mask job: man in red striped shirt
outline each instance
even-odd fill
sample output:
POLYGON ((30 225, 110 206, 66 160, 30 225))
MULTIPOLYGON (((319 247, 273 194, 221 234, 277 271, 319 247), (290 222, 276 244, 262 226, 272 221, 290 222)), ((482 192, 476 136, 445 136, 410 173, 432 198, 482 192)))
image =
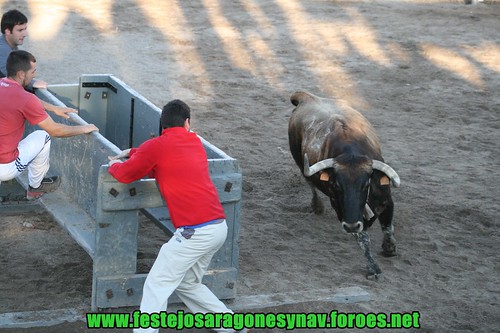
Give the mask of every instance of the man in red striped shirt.
POLYGON ((27 51, 17 50, 10 53, 7 60, 7 77, 0 79, 0 182, 13 179, 27 169, 29 186, 27 192, 28 200, 36 199, 48 192, 54 191, 58 186, 61 179, 57 176, 44 178, 50 168, 49 158, 51 137, 68 137, 82 134, 86 134, 99 130, 94 124, 71 126, 55 122, 47 113, 38 98, 24 89, 34 78, 37 70, 35 57, 27 51), (26 120, 32 126, 38 125, 41 129, 33 132, 23 139, 26 120))

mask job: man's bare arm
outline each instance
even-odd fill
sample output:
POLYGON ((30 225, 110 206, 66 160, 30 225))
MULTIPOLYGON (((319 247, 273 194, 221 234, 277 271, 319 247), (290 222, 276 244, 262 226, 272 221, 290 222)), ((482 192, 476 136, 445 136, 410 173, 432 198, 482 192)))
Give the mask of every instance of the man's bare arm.
POLYGON ((44 108, 48 111, 53 112, 53 113, 66 119, 70 118, 69 117, 68 113, 78 113, 78 110, 71 108, 64 107, 51 104, 45 101, 40 99, 44 108))
POLYGON ((95 125, 91 124, 85 125, 78 125, 72 126, 58 123, 54 122, 52 118, 49 115, 46 119, 37 124, 50 135, 54 137, 69 137, 84 134, 90 133, 94 131, 98 131, 98 129, 95 125))

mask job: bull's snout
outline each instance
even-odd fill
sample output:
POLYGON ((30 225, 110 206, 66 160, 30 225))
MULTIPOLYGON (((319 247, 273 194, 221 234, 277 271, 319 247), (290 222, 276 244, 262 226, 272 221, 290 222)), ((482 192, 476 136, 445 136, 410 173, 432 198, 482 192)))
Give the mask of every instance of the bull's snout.
POLYGON ((362 231, 363 229, 363 223, 360 221, 353 223, 342 222, 342 226, 344 230, 348 233, 358 233, 362 231))

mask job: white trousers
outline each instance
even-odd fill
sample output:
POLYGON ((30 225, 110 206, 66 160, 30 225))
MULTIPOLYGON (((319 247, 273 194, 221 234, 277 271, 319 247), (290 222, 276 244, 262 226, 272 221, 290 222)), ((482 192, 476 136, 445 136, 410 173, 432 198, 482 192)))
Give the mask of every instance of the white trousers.
POLYGON ((29 185, 35 188, 39 187, 50 166, 49 161, 50 147, 51 139, 47 132, 42 130, 38 130, 31 133, 18 144, 19 156, 15 161, 5 164, 0 164, 0 182, 10 180, 16 177, 20 174, 27 168, 29 185))
MULTIPOLYGON (((170 240, 162 246, 157 258, 146 279, 143 290, 143 295, 140 307, 140 311, 144 313, 157 313, 161 311, 166 311, 169 298, 175 290, 178 296, 193 313, 233 313, 229 308, 222 302, 201 282, 213 256, 223 244, 227 235, 227 225, 225 221, 218 224, 213 224, 194 229, 194 235, 187 239, 181 235, 185 228, 178 228, 170 240)), ((135 333, 143 332, 156 333, 159 329, 135 329, 135 333)))

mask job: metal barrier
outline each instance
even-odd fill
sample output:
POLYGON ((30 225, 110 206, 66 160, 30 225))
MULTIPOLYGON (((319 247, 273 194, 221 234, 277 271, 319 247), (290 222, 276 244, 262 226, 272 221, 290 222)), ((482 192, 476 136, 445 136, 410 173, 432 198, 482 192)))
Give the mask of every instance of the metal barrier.
MULTIPOLYGON (((56 119, 60 122, 77 124, 94 123, 101 132, 67 138, 52 138, 51 151, 51 169, 48 173, 62 175, 61 189, 43 196, 40 201, 58 222, 93 259, 92 309, 139 305, 142 294, 142 289, 146 274, 136 274, 137 256, 138 212, 141 211, 170 236, 175 231, 170 221, 168 211, 153 179, 143 179, 130 184, 118 183, 107 171, 107 157, 127 148, 136 147, 146 140, 159 134, 159 124, 160 110, 124 83, 111 75, 82 75, 79 84, 49 86, 49 90, 36 91, 39 97, 53 104, 70 106, 79 109, 79 115, 72 115, 70 120, 56 119)), ((238 162, 200 137, 207 153, 211 178, 215 185, 225 212, 228 225, 228 236, 226 242, 214 257, 203 281, 221 300, 235 298, 239 256, 238 241, 240 225, 240 208, 242 177, 238 162)), ((28 178, 23 174, 17 179, 26 187, 28 178)), ((169 302, 178 302, 174 294, 169 302)))

